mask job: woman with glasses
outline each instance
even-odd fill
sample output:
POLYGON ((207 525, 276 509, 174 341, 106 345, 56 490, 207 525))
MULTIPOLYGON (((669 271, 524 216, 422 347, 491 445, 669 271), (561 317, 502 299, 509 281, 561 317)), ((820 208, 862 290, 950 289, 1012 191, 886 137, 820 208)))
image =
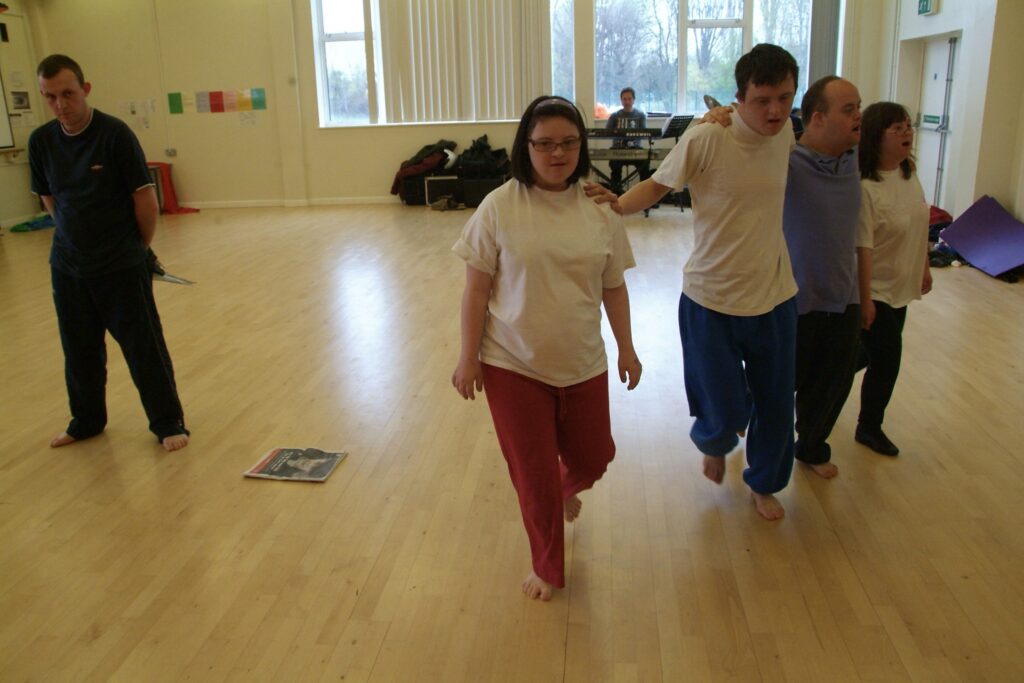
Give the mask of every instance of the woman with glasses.
POLYGON ((564 587, 563 521, 573 522, 582 510, 578 493, 590 488, 603 474, 616 452, 610 429, 607 359, 601 334, 602 303, 618 346, 618 375, 633 390, 643 370, 632 343, 629 301, 623 271, 636 265, 621 218, 606 205, 598 206, 586 196, 579 180, 590 171, 585 124, 577 108, 564 98, 545 96, 531 102, 520 122, 512 148, 512 179, 486 196, 467 224, 452 250, 466 262, 466 283, 461 305, 461 352, 451 382, 463 399, 475 399, 475 393, 485 389, 498 440, 518 497, 532 553, 532 570, 521 586, 529 598, 550 600, 554 588, 564 587))
POLYGON ((868 362, 861 389, 861 407, 854 439, 881 454, 895 457, 900 451, 882 430, 884 414, 893 392, 901 363, 902 335, 908 303, 931 291, 932 281, 928 259, 928 231, 929 207, 916 174, 912 156, 913 130, 908 113, 900 104, 880 101, 863 111, 859 152, 862 195, 857 244, 863 342, 868 362))

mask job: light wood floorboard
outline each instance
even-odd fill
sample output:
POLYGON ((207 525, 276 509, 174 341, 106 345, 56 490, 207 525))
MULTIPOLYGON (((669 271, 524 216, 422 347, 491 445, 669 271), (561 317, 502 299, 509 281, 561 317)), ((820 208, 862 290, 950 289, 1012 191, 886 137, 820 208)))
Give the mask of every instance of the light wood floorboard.
POLYGON ((741 479, 743 448, 728 457, 726 481, 718 488, 700 476, 700 456, 691 442, 675 314, 683 263, 692 244, 691 216, 666 207, 627 221, 639 266, 628 274, 636 341, 646 371, 637 391, 611 388, 617 458, 595 489, 585 494, 582 518, 567 531, 568 585, 550 604, 531 603, 518 590, 530 564, 526 537, 484 400, 463 402, 448 384, 457 349, 463 265, 448 252, 468 214, 395 206, 220 210, 162 218, 155 248, 171 272, 198 281, 195 287, 154 284, 193 439, 185 451, 165 454, 149 431, 117 345, 109 343, 109 429, 97 438, 54 451, 46 445, 68 418, 47 262, 51 231, 2 235, 0 249, 0 681, 871 681, 1020 680, 1024 674, 1024 462, 1024 284, 1007 284, 968 268, 935 271, 935 292, 909 308, 903 368, 885 426, 902 451, 896 460, 874 455, 851 439, 859 400, 856 386, 831 440, 840 478, 825 482, 799 465, 782 497, 788 516, 774 525, 757 517, 741 479), (242 471, 275 445, 346 449, 350 455, 324 485, 243 479, 242 471))

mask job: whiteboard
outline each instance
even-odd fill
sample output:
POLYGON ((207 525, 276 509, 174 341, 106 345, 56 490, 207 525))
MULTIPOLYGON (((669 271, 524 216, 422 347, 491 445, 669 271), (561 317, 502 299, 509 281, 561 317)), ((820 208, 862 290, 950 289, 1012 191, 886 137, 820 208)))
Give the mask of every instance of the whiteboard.
POLYGON ((14 147, 14 138, 7 106, 6 92, 3 85, 2 75, 0 75, 0 149, 14 147))
POLYGON ((10 127, 10 118, 7 114, 7 91, 3 89, 3 75, 0 75, 0 150, 6 147, 10 147, 14 146, 14 132, 10 127))

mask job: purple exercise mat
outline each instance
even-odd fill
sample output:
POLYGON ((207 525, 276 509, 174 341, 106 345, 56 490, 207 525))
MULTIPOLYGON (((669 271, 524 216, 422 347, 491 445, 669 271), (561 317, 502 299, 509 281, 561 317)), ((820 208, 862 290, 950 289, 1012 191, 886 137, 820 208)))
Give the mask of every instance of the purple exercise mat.
POLYGON ((1014 268, 1024 264, 1024 223, 1017 220, 992 197, 986 195, 978 200, 941 233, 941 239, 948 244, 977 268, 994 277, 1014 268))

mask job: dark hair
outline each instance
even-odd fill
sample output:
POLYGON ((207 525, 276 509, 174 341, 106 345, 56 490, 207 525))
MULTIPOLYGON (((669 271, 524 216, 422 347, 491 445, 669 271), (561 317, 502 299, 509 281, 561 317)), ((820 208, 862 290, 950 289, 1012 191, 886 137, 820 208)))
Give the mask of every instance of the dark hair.
POLYGON ((823 114, 827 114, 830 104, 825 94, 828 84, 838 80, 843 80, 839 77, 834 75, 829 75, 819 79, 809 86, 801 102, 800 111, 800 115, 803 125, 806 127, 810 125, 814 113, 818 112, 823 114))
POLYGON ((735 67, 735 76, 737 87, 737 96, 741 99, 745 98, 748 84, 773 86, 783 83, 788 76, 792 76, 795 88, 799 80, 799 67, 791 54, 782 48, 773 44, 762 43, 755 46, 738 60, 735 67))
POLYGON ((636 96, 635 90, 631 87, 628 86, 623 88, 620 92, 620 99, 624 94, 629 93, 635 98, 636 96))
POLYGON ((77 79, 80 86, 84 86, 85 81, 82 69, 76 61, 66 55, 58 54, 52 54, 40 61, 37 71, 37 77, 48 79, 55 77, 61 70, 67 69, 73 72, 77 79))
POLYGON ((513 144, 511 159, 513 177, 528 187, 532 187, 535 182, 532 165, 529 154, 529 137, 540 118, 561 117, 573 123, 576 127, 581 140, 577 167, 568 179, 570 185, 589 173, 590 169, 590 161, 587 143, 587 130, 582 116, 578 109, 567 99, 557 96, 544 95, 535 99, 527 108, 520 121, 513 144))
MULTIPOLYGON (((858 148, 859 166, 862 179, 881 181, 879 170, 882 142, 888 128, 894 124, 910 121, 909 113, 902 105, 892 102, 878 102, 867 107, 862 114, 860 143, 858 148)), ((899 163, 903 178, 908 180, 916 167, 911 156, 899 163)))

